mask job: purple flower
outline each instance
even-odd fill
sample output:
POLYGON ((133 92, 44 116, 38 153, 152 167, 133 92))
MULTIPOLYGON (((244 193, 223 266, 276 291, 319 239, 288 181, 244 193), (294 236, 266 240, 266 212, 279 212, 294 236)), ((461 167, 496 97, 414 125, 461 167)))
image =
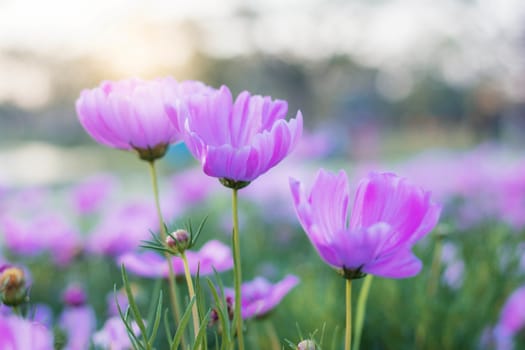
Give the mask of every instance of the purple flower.
POLYGON ((108 214, 97 226, 89 238, 87 249, 92 253, 97 254, 112 255, 116 256, 135 249, 140 245, 142 240, 146 240, 151 238, 150 230, 157 230, 159 226, 157 215, 154 207, 148 204, 140 202, 132 202, 116 208, 108 213, 108 214))
MULTIPOLYGON (((117 350, 121 350, 132 349, 132 345, 129 339, 126 328, 123 322, 120 317, 111 317, 105 322, 104 327, 93 335, 93 342, 95 345, 105 349, 117 350)), ((133 322, 132 327, 135 335, 138 336, 140 333, 138 326, 133 322)))
POLYGON ((201 164, 205 173, 210 176, 237 182, 250 182, 276 165, 293 150, 302 133, 302 114, 298 112, 296 118, 288 122, 284 120, 288 109, 287 102, 282 100, 273 100, 268 96, 264 97, 256 95, 252 96, 246 91, 241 93, 234 102, 230 91, 225 85, 218 90, 207 90, 203 93, 192 94, 185 99, 185 103, 176 106, 168 104, 166 110, 174 124, 185 126, 184 139, 191 153, 201 164))
POLYGON ((498 327, 506 331, 506 333, 513 335, 525 327, 525 285, 512 292, 511 296, 510 296, 505 303, 501 312, 500 317, 498 324, 498 327))
POLYGON ((171 78, 165 78, 151 81, 145 81, 138 79, 132 79, 113 82, 104 80, 98 88, 82 91, 80 96, 76 103, 76 109, 80 122, 90 136, 101 144, 118 149, 138 151, 141 158, 147 160, 152 160, 163 156, 168 146, 179 139, 179 131, 169 120, 164 109, 165 100, 171 100, 177 97, 173 86, 177 83, 171 78))
MULTIPOLYGON (((198 270, 200 276, 206 276, 214 273, 214 269, 218 272, 226 271, 233 267, 233 259, 231 249, 220 241, 212 240, 203 245, 198 252, 188 250, 185 252, 188 262, 190 273, 196 276, 198 270)), ((168 275, 168 267, 166 259, 162 256, 152 251, 148 251, 141 253, 130 253, 122 255, 118 260, 119 265, 124 264, 128 271, 140 276, 153 278, 162 277, 166 278, 168 275)), ((175 275, 184 275, 184 269, 181 257, 172 257, 172 264, 175 275)))
MULTIPOLYGON (((242 298, 241 303, 241 310, 242 318, 246 319, 263 316, 269 312, 278 305, 281 301, 299 282, 299 277, 292 275, 287 275, 286 277, 276 284, 272 284, 263 277, 258 277, 251 281, 243 283, 241 287, 241 294, 242 298)), ((227 299, 233 300, 235 293, 233 289, 232 289, 225 288, 224 292, 227 299)))
POLYGON ((54 262, 60 265, 67 265, 74 257, 78 252, 82 244, 79 232, 71 225, 65 217, 57 213, 43 213, 33 218, 28 222, 12 217, 4 217, 0 222, 0 226, 4 232, 5 236, 5 244, 10 250, 18 254, 33 256, 46 252, 51 253, 54 262))
POLYGON ((0 316, 0 349, 35 350, 54 350, 52 333, 42 325, 16 316, 0 316))
POLYGON ((99 210, 107 199, 111 192, 115 187, 116 183, 116 179, 109 175, 98 175, 86 179, 82 182, 73 188, 71 194, 73 205, 77 212, 81 214, 90 214, 99 210))
POLYGON ((431 202, 430 193, 410 184, 404 179, 389 173, 372 173, 359 183, 351 216, 348 223, 348 208, 350 199, 348 182, 346 173, 341 170, 337 175, 321 169, 318 173, 310 192, 305 192, 300 183, 294 179, 289 180, 297 215, 310 240, 324 261, 336 268, 342 270, 346 278, 358 278, 367 273, 384 277, 397 278, 411 277, 419 273, 422 266, 420 261, 411 251, 412 245, 432 230, 438 221, 441 207, 431 202))
POLYGON ((95 330, 96 322, 96 316, 92 307, 88 305, 83 305, 85 306, 67 307, 62 313, 59 322, 60 327, 66 332, 68 341, 64 348, 66 350, 79 350, 88 349, 91 341, 91 336, 95 330))
POLYGON ((66 305, 74 307, 84 306, 87 298, 84 289, 80 285, 76 284, 70 284, 66 289, 63 294, 63 300, 66 305))

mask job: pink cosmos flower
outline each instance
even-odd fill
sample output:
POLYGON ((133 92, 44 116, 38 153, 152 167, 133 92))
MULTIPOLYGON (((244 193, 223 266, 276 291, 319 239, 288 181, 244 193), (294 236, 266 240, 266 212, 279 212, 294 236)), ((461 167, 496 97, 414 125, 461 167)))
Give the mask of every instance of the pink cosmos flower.
POLYGON ((417 274, 422 266, 420 261, 411 251, 413 245, 434 228, 439 218, 441 207, 431 202, 430 193, 408 183, 407 180, 390 173, 372 173, 359 183, 351 216, 348 223, 348 208, 350 199, 347 175, 342 169, 337 175, 321 169, 317 175, 311 190, 305 193, 300 182, 290 178, 290 184, 297 216, 310 240, 323 260, 343 273, 346 278, 358 278, 368 273, 384 277, 397 278, 411 277, 417 274))
POLYGON ((99 211, 114 189, 115 189, 117 181, 112 175, 95 175, 84 180, 71 189, 71 196, 72 202, 76 212, 86 215, 99 211))
POLYGON ((178 94, 174 88, 177 84, 171 77, 149 81, 145 81, 138 79, 131 79, 114 82, 110 81, 103 81, 97 88, 83 90, 76 104, 76 108, 80 123, 91 137, 101 144, 118 149, 138 151, 142 159, 152 160, 163 156, 169 144, 179 141, 179 130, 169 120, 164 109, 164 101, 175 99, 178 94))
MULTIPOLYGON (((299 282, 299 278, 294 275, 287 275, 286 277, 276 284, 271 283, 263 277, 258 277, 251 281, 243 283, 241 287, 241 294, 242 298, 241 303, 241 310, 242 318, 246 319, 263 316, 269 312, 278 305, 281 301, 299 282)), ((225 288, 224 292, 227 299, 233 300, 235 293, 233 289, 225 288)))
MULTIPOLYGON (((189 250, 185 253, 188 260, 189 270, 192 275, 196 275, 198 270, 200 276, 204 276, 213 274, 215 269, 218 272, 227 271, 233 267, 233 259, 231 249, 220 241, 212 240, 203 245, 200 250, 196 252, 189 250)), ((168 266, 166 258, 152 251, 147 251, 142 253, 130 253, 122 255, 118 260, 119 265, 123 264, 129 272, 133 273, 140 276, 154 278, 162 277, 166 278, 168 275, 168 266)), ((172 264, 175 275, 184 275, 184 269, 181 257, 172 257, 172 264)))
MULTIPOLYGON (((104 324, 103 328, 93 335, 93 342, 95 345, 104 349, 119 350, 125 350, 133 348, 125 326, 119 315, 108 319, 104 324)), ((140 336, 140 330, 136 323, 133 322, 132 327, 133 331, 136 336, 140 336)))
POLYGON ((16 316, 0 316, 0 349, 41 350, 54 350, 52 333, 42 325, 16 316))
POLYGON ((49 212, 40 214, 28 220, 12 217, 5 217, 0 220, 0 227, 4 233, 5 244, 11 251, 21 255, 35 256, 46 252, 50 253, 55 263, 62 266, 66 265, 72 260, 82 247, 82 241, 80 234, 64 216, 58 213, 49 212))
POLYGON ((94 254, 111 255, 116 256, 133 250, 140 246, 141 242, 151 238, 150 230, 154 231, 159 229, 159 225, 157 215, 154 207, 144 202, 138 201, 133 201, 122 205, 111 210, 95 228, 89 237, 87 244, 87 250, 94 254))
POLYGON ((199 160, 205 173, 210 176, 237 182, 250 182, 276 165, 293 150, 302 133, 302 114, 298 112, 296 118, 287 122, 284 120, 288 109, 287 102, 282 100, 273 100, 268 96, 264 97, 243 92, 233 101, 232 94, 226 86, 222 86, 219 90, 207 90, 201 93, 189 95, 181 105, 167 104, 166 110, 170 118, 174 123, 185 127, 184 138, 187 146, 194 157, 199 160))
POLYGON ((499 321, 497 326, 505 330, 508 334, 512 335, 516 333, 525 327, 525 285, 524 285, 513 292, 506 302, 501 312, 499 321))

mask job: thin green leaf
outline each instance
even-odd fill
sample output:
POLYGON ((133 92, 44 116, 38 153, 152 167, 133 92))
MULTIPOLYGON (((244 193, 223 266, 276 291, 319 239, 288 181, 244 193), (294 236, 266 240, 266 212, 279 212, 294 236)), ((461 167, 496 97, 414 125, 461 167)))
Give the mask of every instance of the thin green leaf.
POLYGON ((114 292, 115 300, 118 312, 126 328, 127 333, 129 338, 133 345, 134 349, 143 349, 143 347, 140 341, 136 336, 133 331, 132 327, 129 324, 129 306, 128 306, 125 314, 123 313, 119 303, 118 301, 117 294, 116 285, 114 285, 114 292))
POLYGON ((191 310, 193 305, 195 301, 195 297, 193 297, 188 304, 188 305, 181 318, 176 332, 174 337, 173 340, 171 348, 173 350, 177 349, 181 340, 185 330, 188 324, 188 322, 191 316, 191 310))
MULTIPOLYGON (((155 319, 153 323, 153 326, 150 333, 149 342, 151 344, 153 344, 157 334, 160 323, 162 311, 162 307, 163 295, 161 290, 160 292, 158 302, 155 314, 155 319)), ((147 323, 150 324, 152 323, 147 323)))
POLYGON ((173 337, 170 329, 170 325, 168 317, 168 309, 166 308, 164 312, 164 324, 167 340, 168 338, 168 341, 170 349, 172 348, 173 342, 173 337))
MULTIPOLYGON (((128 297, 129 305, 131 309, 134 319, 138 326, 145 341, 146 341, 147 337, 146 328, 139 310, 137 305, 134 299, 128 279, 125 267, 122 263, 121 268, 122 277, 126 293, 128 297)), ((145 344, 148 346, 149 348, 149 344, 145 344)))
POLYGON ((211 312, 211 310, 209 310, 203 319, 195 340, 195 342, 192 349, 196 350, 199 348, 202 350, 206 349, 203 345, 204 340, 209 319, 211 312))

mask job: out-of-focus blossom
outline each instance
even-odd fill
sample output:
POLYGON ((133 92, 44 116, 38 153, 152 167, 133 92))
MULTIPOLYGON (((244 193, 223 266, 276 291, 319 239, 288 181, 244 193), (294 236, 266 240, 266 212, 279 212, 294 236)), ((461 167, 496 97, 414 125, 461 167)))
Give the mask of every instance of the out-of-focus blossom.
POLYGON ((141 158, 145 160, 152 160, 162 157, 170 144, 179 140, 179 130, 169 120, 164 109, 165 100, 174 99, 176 95, 171 85, 166 83, 174 80, 171 77, 149 81, 145 81, 138 79, 131 79, 114 82, 110 81, 103 81, 98 88, 83 90, 75 105, 80 122, 88 134, 99 143, 110 147, 127 150, 136 150, 141 158))
POLYGON ((64 304, 74 307, 78 306, 82 306, 86 304, 87 297, 84 290, 80 285, 76 284, 72 284, 67 287, 62 296, 64 304))
POLYGON ((285 118, 288 110, 287 102, 282 100, 273 100, 268 96, 264 97, 256 95, 252 96, 246 91, 241 93, 234 102, 230 91, 225 85, 218 90, 209 90, 204 93, 192 94, 179 106, 167 105, 166 109, 174 124, 182 125, 184 120, 184 139, 191 153, 201 164, 205 173, 210 176, 233 182, 250 182, 276 165, 294 149, 302 133, 302 114, 298 112, 296 118, 286 122, 285 118))
POLYGON ((67 350, 79 350, 88 349, 91 341, 91 336, 95 330, 96 324, 96 316, 92 307, 86 304, 86 296, 84 291, 81 286, 75 284, 68 286, 63 295, 64 302, 66 306, 60 317, 59 324, 62 329, 67 333, 67 343, 64 349, 67 350))
MULTIPOLYGON (((132 345, 129 339, 126 328, 121 318, 116 316, 108 319, 101 330, 97 331, 92 338, 94 344, 104 349, 119 350, 125 350, 132 349, 132 345)), ((137 324, 133 322, 132 327, 133 331, 136 336, 141 335, 137 324)))
POLYGON ((4 217, 0 222, 0 227, 4 234, 5 243, 8 249, 17 254, 24 255, 33 256, 49 252, 54 262, 60 265, 67 265, 79 251, 82 246, 82 244, 79 232, 61 215, 57 213, 44 213, 29 220, 25 220, 13 217, 4 217))
POLYGON ((310 161, 313 159, 319 159, 327 156, 335 147, 333 135, 330 135, 327 131, 315 132, 316 133, 303 131, 303 133, 297 145, 293 155, 294 158, 300 159, 303 161, 310 161))
POLYGON ((50 331, 42 325, 38 323, 15 316, 0 316, 0 349, 11 350, 52 350, 54 349, 52 332, 50 331))
POLYGON ((410 184, 407 180, 390 173, 372 173, 359 183, 351 216, 348 223, 348 208, 350 199, 347 175, 342 169, 337 175, 321 169, 317 175, 311 190, 306 193, 298 180, 290 179, 290 184, 297 216, 310 240, 323 260, 340 271, 347 278, 358 278, 367 273, 389 278, 402 278, 414 276, 421 270, 422 265, 420 261, 411 251, 413 245, 435 227, 442 209, 431 201, 430 193, 410 184))
POLYGON ((116 179, 109 175, 97 175, 84 180, 72 189, 71 194, 73 205, 76 211, 80 214, 90 214, 99 211, 116 185, 116 179))
MULTIPOLYGON (((119 316, 118 308, 119 306, 121 310, 126 310, 129 304, 126 292, 123 288, 115 293, 114 291, 110 292, 106 297, 107 313, 109 317, 115 316, 119 316), (118 302, 118 306, 117 305, 118 302)), ((132 292, 133 290, 133 284, 132 286, 132 292)))
POLYGON ((216 180, 203 174, 201 170, 197 168, 192 168, 176 173, 169 181, 172 194, 170 196, 171 200, 175 202, 181 212, 201 203, 217 188, 216 184, 216 180))
MULTIPOLYGON (((299 282, 299 277, 292 275, 288 275, 276 284, 271 283, 263 277, 258 277, 251 281, 243 283, 241 287, 241 314, 244 320, 245 319, 264 316, 266 314, 276 307, 281 301, 299 282)), ((227 299, 233 300, 235 293, 233 289, 225 288, 224 292, 227 299)))
MULTIPOLYGON (((231 250, 228 246, 217 240, 210 240, 200 250, 196 252, 189 250, 185 252, 188 262, 190 273, 195 276, 198 270, 200 276, 206 276, 214 273, 214 270, 220 272, 228 270, 233 267, 233 259, 231 250)), ((147 251, 142 253, 130 253, 122 255, 118 260, 119 265, 123 264, 128 271, 140 276, 153 278, 162 277, 166 278, 168 275, 168 266, 165 257, 151 251, 147 251)), ((184 275, 184 267, 181 257, 172 257, 172 262, 173 270, 176 275, 184 275)))
POLYGON ((457 289, 460 288, 463 282, 465 265, 459 254, 457 247, 452 243, 448 242, 444 242, 442 246, 441 255, 441 261, 444 267, 444 271, 442 277, 443 282, 453 289, 457 289))
POLYGON ((83 306, 69 307, 62 312, 59 321, 59 326, 64 330, 67 335, 67 342, 64 348, 66 350, 79 350, 88 349, 91 341, 91 337, 96 328, 96 316, 92 307, 88 305, 83 306))
POLYGON ((510 296, 505 303, 501 312, 499 321, 497 326, 512 334, 516 333, 525 327, 525 286, 522 286, 513 292, 510 296))
POLYGON ((109 212, 95 228, 91 234, 88 241, 87 246, 88 251, 95 254, 99 254, 116 256, 133 250, 139 247, 142 241, 151 239, 151 235, 150 231, 155 232, 159 227, 157 215, 153 204, 138 202, 128 203, 109 212))
POLYGON ((53 312, 49 305, 39 303, 31 306, 29 312, 29 318, 35 322, 39 323, 43 325, 48 328, 52 328, 53 322, 53 312))
POLYGON ((480 343, 483 348, 488 348, 498 350, 514 350, 514 337, 521 330, 525 328, 525 286, 522 286, 514 291, 507 300, 502 308, 498 322, 495 326, 486 328, 482 334, 480 343))

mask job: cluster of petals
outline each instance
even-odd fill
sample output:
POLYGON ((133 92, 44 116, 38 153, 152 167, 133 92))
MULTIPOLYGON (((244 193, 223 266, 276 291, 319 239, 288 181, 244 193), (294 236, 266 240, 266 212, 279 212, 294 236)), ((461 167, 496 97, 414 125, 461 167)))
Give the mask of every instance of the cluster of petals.
POLYGON ((52 332, 41 324, 33 321, 21 318, 17 316, 0 316, 0 349, 11 350, 52 350, 54 349, 52 332))
POLYGON ((246 91, 242 92, 234 101, 231 92, 225 85, 217 90, 210 89, 200 93, 188 95, 182 102, 167 105, 166 110, 171 120, 180 127, 184 126, 183 138, 189 150, 196 159, 200 161, 204 172, 209 176, 237 181, 246 181, 250 182, 276 165, 294 149, 302 133, 302 114, 298 112, 296 118, 287 122, 285 118, 288 110, 287 102, 282 100, 273 100, 268 96, 251 95, 246 91))
MULTIPOLYGON (((211 240, 202 246, 199 251, 193 251, 189 250, 185 252, 189 267, 190 273, 195 276, 198 272, 200 276, 212 275, 215 271, 220 272, 230 270, 233 266, 233 258, 230 247, 217 240, 211 240)), ((118 265, 123 264, 129 272, 143 277, 156 278, 161 277, 168 278, 169 265, 164 256, 151 251, 147 251, 142 253, 128 253, 123 255, 118 258, 118 265)), ((172 265, 175 275, 184 275, 184 268, 182 258, 176 256, 172 258, 172 265)))
POLYGON ((422 266, 420 260, 411 251, 414 244, 434 228, 439 218, 441 207, 432 202, 430 193, 411 184, 405 179, 390 173, 371 173, 359 183, 355 197, 351 216, 348 221, 350 194, 350 190, 346 173, 342 170, 336 174, 320 169, 310 191, 306 192, 299 181, 290 178, 290 183, 295 209, 300 222, 307 235, 323 260, 330 265, 345 272, 357 272, 356 278, 363 273, 393 278, 402 278, 414 276, 419 272, 422 266))
POLYGON ((93 139, 102 144, 110 147, 127 150, 138 149, 151 149, 161 145, 167 145, 180 139, 179 131, 169 120, 164 109, 165 100, 175 98, 173 84, 168 84, 174 79, 168 78, 147 81, 138 79, 130 79, 118 81, 104 81, 96 88, 83 90, 76 103, 76 108, 79 120, 86 131, 93 139))
MULTIPOLYGON (((262 317, 276 307, 282 300, 299 282, 299 278, 294 275, 287 275, 280 281, 274 284, 273 284, 263 277, 258 277, 251 281, 243 283, 241 287, 241 314, 243 319, 248 319, 258 317, 262 317)), ((234 299, 235 291, 226 287, 224 291, 226 298, 234 299)))

